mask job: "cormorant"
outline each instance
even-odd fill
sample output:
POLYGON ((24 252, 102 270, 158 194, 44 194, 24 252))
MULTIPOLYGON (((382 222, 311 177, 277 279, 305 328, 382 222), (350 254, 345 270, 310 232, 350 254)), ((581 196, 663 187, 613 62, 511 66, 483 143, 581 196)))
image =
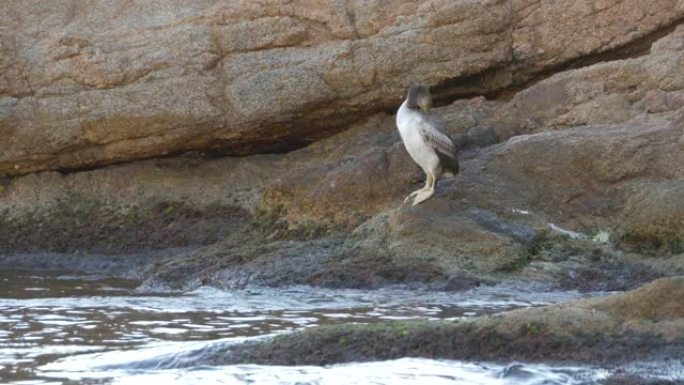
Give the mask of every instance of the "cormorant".
POLYGON ((459 165, 457 157, 457 149, 451 137, 432 119, 427 114, 432 104, 432 99, 428 86, 412 84, 408 91, 407 97, 397 112, 396 124, 405 147, 412 159, 423 169, 427 176, 426 183, 422 189, 415 191, 405 198, 404 203, 415 197, 412 205, 416 205, 428 199, 434 195, 436 181, 445 173, 457 174, 459 170, 459 165))

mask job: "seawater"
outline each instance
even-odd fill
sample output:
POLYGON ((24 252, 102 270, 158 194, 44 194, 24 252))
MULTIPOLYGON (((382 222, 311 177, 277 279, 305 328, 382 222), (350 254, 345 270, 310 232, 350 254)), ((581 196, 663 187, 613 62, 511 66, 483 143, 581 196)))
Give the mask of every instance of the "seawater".
POLYGON ((73 384, 78 383, 147 384, 493 384, 590 384, 609 375, 609 371, 592 366, 563 367, 523 363, 495 363, 421 359, 408 357, 389 361, 343 364, 324 367, 308 366, 291 367, 255 365, 210 366, 202 363, 202 352, 225 348, 249 340, 263 338, 325 324, 382 322, 413 319, 436 320, 454 320, 524 307, 538 306, 571 300, 587 295, 574 292, 531 292, 504 286, 483 288, 457 293, 406 290, 399 288, 376 290, 333 290, 305 287, 273 288, 254 288, 231 292, 205 288, 183 293, 140 292, 136 281, 95 276, 37 273, 4 270, 0 275, 0 382, 14 384, 73 384))

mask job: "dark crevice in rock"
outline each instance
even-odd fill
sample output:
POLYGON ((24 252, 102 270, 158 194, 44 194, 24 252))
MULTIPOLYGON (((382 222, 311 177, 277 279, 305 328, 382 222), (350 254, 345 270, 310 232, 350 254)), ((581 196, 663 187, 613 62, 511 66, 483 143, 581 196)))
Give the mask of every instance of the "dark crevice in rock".
MULTIPOLYGON (((156 159, 183 158, 206 160, 227 157, 243 157, 255 155, 276 154, 283 154, 303 148, 317 140, 297 137, 285 138, 278 142, 270 141, 266 139, 262 141, 245 141, 223 140, 215 139, 194 148, 182 149, 168 152, 162 155, 156 155, 126 160, 107 160, 100 163, 92 163, 80 166, 68 167, 62 167, 51 170, 57 172, 63 176, 76 173, 93 171, 112 166, 117 166, 156 159)), ((31 174, 36 172, 30 172, 28 173, 20 173, 12 175, 14 178, 31 174)), ((0 179, 0 184, 2 184, 2 179, 0 179)))
POLYGON ((94 171, 107 168, 154 159, 165 159, 179 157, 186 157, 190 158, 207 157, 202 151, 183 150, 179 150, 177 151, 172 151, 162 155, 156 155, 148 157, 125 160, 104 160, 100 162, 96 162, 74 167, 61 167, 52 169, 35 171, 26 173, 19 173, 11 175, 17 178, 36 173, 47 172, 56 172, 63 176, 67 176, 71 174, 94 171))
POLYGON ((435 106, 443 106, 448 105, 459 99, 483 96, 491 100, 508 101, 517 93, 558 73, 589 66, 599 63, 641 57, 649 54, 653 43, 674 31, 679 25, 684 24, 684 19, 678 19, 672 23, 625 45, 604 51, 580 57, 573 60, 549 67, 541 68, 518 63, 490 69, 470 76, 446 80, 432 87, 435 106))
MULTIPOLYGON (((61 167, 52 170, 64 175, 88 171, 93 171, 104 167, 131 163, 153 159, 164 159, 176 157, 188 157, 198 159, 211 159, 227 157, 245 157, 255 155, 284 154, 304 148, 313 143, 332 136, 343 131, 367 118, 367 116, 362 114, 356 115, 340 113, 331 120, 343 123, 322 128, 314 132, 306 132, 298 133, 293 130, 287 130, 288 122, 274 123, 263 129, 262 135, 257 139, 246 140, 226 139, 213 139, 201 142, 196 145, 178 149, 162 155, 154 155, 127 160, 104 160, 98 163, 90 163, 85 165, 73 167, 61 167), (269 135, 270 130, 277 132, 285 132, 290 135, 269 135)), ((318 117, 305 117, 298 126, 305 128, 314 124, 318 117)), ((11 175, 16 176, 26 175, 34 172, 23 173, 18 172, 11 175)))
MULTIPOLYGON (((63 167, 52 170, 63 176, 66 176, 70 174, 81 172, 85 172, 92 171, 108 167, 109 166, 113 166, 122 163, 108 163, 103 165, 95 164, 91 164, 87 166, 79 167, 63 167)), ((16 175, 16 177, 20 177, 25 175, 16 175)), ((156 158, 161 158, 160 156, 156 158)), ((51 170, 47 170, 48 172, 51 170)), ((124 163, 126 162, 121 162, 124 163)))

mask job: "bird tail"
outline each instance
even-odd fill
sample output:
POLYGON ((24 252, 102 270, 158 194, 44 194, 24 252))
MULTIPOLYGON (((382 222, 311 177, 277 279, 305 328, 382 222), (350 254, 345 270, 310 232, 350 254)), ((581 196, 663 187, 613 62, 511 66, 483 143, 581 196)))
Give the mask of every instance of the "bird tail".
POLYGON ((458 160, 455 155, 453 157, 443 154, 438 151, 437 154, 439 158, 440 162, 443 166, 445 175, 451 174, 452 177, 458 174, 460 168, 458 160))

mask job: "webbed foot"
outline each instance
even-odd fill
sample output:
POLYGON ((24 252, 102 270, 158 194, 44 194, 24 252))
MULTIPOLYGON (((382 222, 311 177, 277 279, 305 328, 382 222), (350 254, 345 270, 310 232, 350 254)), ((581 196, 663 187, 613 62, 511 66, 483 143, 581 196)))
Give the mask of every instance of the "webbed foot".
POLYGON ((426 191, 426 189, 425 188, 414 191, 410 194, 404 199, 404 203, 407 203, 410 199, 424 191, 426 191))
POLYGON ((433 196, 435 192, 434 190, 430 189, 431 190, 427 190, 419 191, 416 195, 416 196, 412 205, 414 206, 427 200, 433 196))

